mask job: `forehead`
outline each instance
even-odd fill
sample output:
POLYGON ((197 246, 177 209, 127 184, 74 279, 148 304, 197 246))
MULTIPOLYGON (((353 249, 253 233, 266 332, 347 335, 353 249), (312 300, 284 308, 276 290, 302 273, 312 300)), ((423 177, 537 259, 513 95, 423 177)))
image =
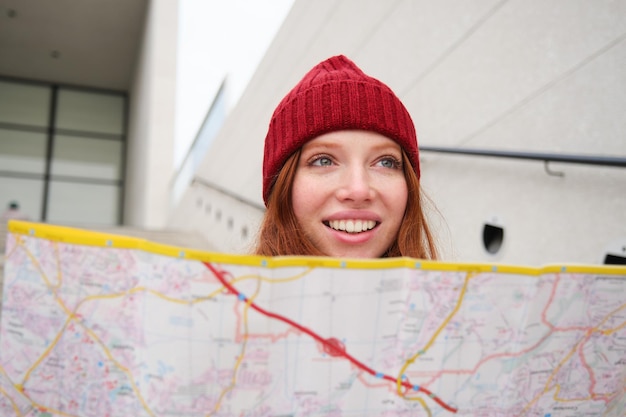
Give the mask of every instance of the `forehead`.
POLYGON ((329 149, 346 147, 350 148, 359 147, 366 147, 374 149, 395 149, 400 151, 400 145, 391 139, 379 133, 370 131, 358 130, 341 130, 323 134, 309 141, 303 146, 303 150, 320 147, 329 149))

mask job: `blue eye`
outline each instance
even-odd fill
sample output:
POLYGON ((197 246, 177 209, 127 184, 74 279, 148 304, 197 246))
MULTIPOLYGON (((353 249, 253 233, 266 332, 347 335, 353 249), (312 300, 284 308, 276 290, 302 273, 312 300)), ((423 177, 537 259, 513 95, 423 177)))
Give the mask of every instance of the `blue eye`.
POLYGON ((329 157, 323 156, 321 156, 316 158, 312 161, 311 165, 320 166, 328 166, 332 165, 332 161, 329 157))
POLYGON ((389 157, 388 158, 384 158, 382 159, 378 162, 382 167, 387 168, 394 169, 398 169, 401 167, 401 163, 397 160, 395 158, 389 157))

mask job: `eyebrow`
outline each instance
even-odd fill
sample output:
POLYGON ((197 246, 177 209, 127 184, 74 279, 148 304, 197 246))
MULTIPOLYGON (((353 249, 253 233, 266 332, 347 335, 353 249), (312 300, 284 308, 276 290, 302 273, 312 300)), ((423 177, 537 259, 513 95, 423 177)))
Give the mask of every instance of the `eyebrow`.
MULTIPOLYGON (((335 141, 329 140, 316 143, 312 143, 310 142, 304 145, 309 149, 306 150, 315 150, 320 148, 325 149, 333 149, 340 148, 343 146, 335 141)), ((375 145, 371 148, 375 151, 383 151, 388 149, 402 153, 402 149, 399 144, 394 142, 392 143, 386 143, 378 145, 375 145)), ((305 150, 303 146, 303 151, 305 150)))
POLYGON ((336 148, 341 146, 335 141, 328 140, 328 141, 317 142, 315 143, 310 142, 305 144, 305 147, 312 148, 320 148, 318 147, 325 148, 336 148))

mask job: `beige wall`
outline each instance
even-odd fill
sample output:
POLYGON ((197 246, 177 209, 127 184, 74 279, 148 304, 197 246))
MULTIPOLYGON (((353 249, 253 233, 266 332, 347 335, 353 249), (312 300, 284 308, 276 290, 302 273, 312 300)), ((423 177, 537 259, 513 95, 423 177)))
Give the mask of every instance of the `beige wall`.
POLYGON ((178 2, 174 0, 152 0, 149 5, 145 25, 141 51, 137 62, 133 84, 129 97, 130 104, 129 115, 127 164, 126 169, 125 224, 148 229, 159 229, 166 225, 169 206, 169 184, 173 171, 173 165, 176 59, 176 51, 178 2))
MULTIPOLYGON (((546 0, 421 1, 297 0, 248 87, 216 139, 197 176, 260 205, 262 148, 269 117, 277 103, 311 66, 327 57, 342 52, 368 72, 390 85, 405 102, 416 123, 420 145, 617 156, 626 157, 626 87, 626 1, 546 0)), ((625 169, 551 163, 549 169, 562 172, 563 176, 548 175, 543 163, 444 155, 422 152, 423 184, 442 216, 432 213, 446 260, 500 262, 526 264, 601 262, 608 248, 619 253, 626 244, 626 173, 625 169), (488 254, 481 243, 485 221, 504 226, 506 240, 497 255, 488 254)), ((191 187, 183 202, 171 216, 169 226, 201 229, 214 244, 226 251, 245 251, 253 234, 246 239, 233 238, 240 228, 228 230, 206 208, 214 201, 224 213, 243 213, 246 203, 214 199, 210 190, 191 187)), ((255 228, 262 213, 250 208, 233 222, 255 228)))

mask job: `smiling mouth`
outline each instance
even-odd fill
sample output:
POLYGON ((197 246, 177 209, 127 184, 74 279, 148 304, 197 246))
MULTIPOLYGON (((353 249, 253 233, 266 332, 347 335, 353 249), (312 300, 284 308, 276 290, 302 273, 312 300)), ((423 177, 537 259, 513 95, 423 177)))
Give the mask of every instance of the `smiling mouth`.
POLYGON ((372 220, 356 220, 337 220, 325 221, 323 222, 326 226, 330 228, 338 231, 342 231, 348 233, 359 233, 371 230, 377 226, 377 222, 372 220))

